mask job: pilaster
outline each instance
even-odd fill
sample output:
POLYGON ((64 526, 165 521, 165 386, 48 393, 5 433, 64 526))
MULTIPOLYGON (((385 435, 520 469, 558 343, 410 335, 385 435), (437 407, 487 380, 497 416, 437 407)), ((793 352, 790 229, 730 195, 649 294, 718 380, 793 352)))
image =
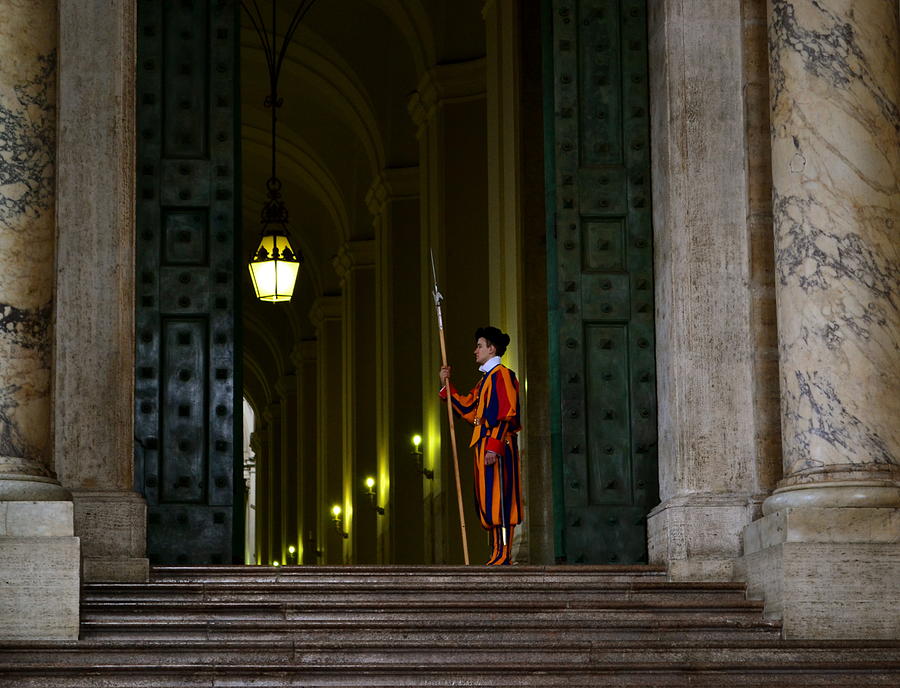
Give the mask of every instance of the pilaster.
POLYGON ((757 514, 777 468, 777 448, 758 443, 757 437, 773 435, 771 420, 776 401, 758 392, 774 371, 759 367, 756 343, 774 328, 757 308, 757 292, 750 287, 767 257, 765 234, 749 231, 750 190, 760 182, 749 160, 753 133, 745 97, 745 84, 762 79, 759 63, 745 63, 743 58, 764 38, 747 32, 741 3, 687 3, 664 0, 648 4, 652 158, 659 441, 658 445, 661 504, 648 517, 649 562, 666 565, 673 579, 730 580, 734 559, 740 555, 742 530, 757 514))
POLYGON ((292 352, 291 359, 297 372, 297 391, 299 414, 298 418, 299 438, 299 495, 297 517, 300 543, 300 564, 313 565, 319 563, 320 552, 317 528, 319 517, 317 464, 318 354, 318 342, 314 340, 304 340, 296 344, 292 352))
MULTIPOLYGON (((482 11, 486 30, 486 87, 489 259, 490 323, 508 334, 514 344, 504 356, 504 365, 514 370, 522 384, 523 398, 527 380, 525 339, 522 327, 522 298, 521 267, 523 260, 520 185, 520 34, 519 0, 486 0, 482 11)), ((520 470, 524 516, 523 524, 515 530, 514 559, 520 563, 528 563, 528 536, 531 520, 528 515, 529 473, 527 456, 529 458, 527 404, 523 404, 524 431, 518 442, 522 458, 520 470)))
POLYGON ((57 262, 55 402, 55 448, 60 478, 75 496, 75 531, 82 539, 85 580, 144 581, 150 573, 146 552, 146 502, 133 488, 134 456, 134 193, 135 119, 134 91, 136 51, 134 1, 82 2, 59 1, 60 48, 57 215, 57 262))
MULTIPOLYGON (((490 318, 488 239, 487 166, 477 162, 487 160, 485 62, 484 58, 466 62, 434 66, 425 73, 409 102, 409 111, 417 127, 419 141, 420 201, 421 228, 419 273, 430 286, 433 257, 444 301, 444 322, 449 360, 458 362, 459 385, 464 386, 472 379, 466 366, 475 329, 486 324, 490 318)), ((425 287, 420 288, 422 389, 423 466, 434 471, 434 479, 425 483, 425 560, 430 563, 463 562, 451 461, 442 459, 441 446, 449 446, 444 411, 437 396, 437 376, 441 358, 433 298, 425 287)), ((476 561, 487 553, 480 537, 470 538, 470 554, 476 561)), ((467 503, 472 492, 471 474, 461 471, 463 496, 467 503)), ((467 439, 460 434, 459 447, 467 447, 467 439)), ((469 505, 469 522, 475 517, 469 505)))
POLYGON ((419 259, 419 168, 388 168, 377 176, 367 194, 367 205, 372 215, 375 238, 375 354, 376 474, 378 504, 385 507, 385 513, 377 518, 378 563, 410 563, 422 560, 422 479, 405 455, 410 438, 421 431, 420 382, 420 353, 418 338, 410 335, 421 331, 419 297, 422 286, 419 259))
POLYGON ((375 240, 360 240, 344 243, 334 260, 334 267, 341 280, 343 299, 343 368, 344 410, 343 414, 344 502, 347 506, 344 517, 345 528, 350 535, 345 541, 345 558, 352 563, 374 564, 376 560, 377 526, 375 517, 363 500, 363 482, 367 476, 375 476, 376 458, 372 450, 375 445, 375 352, 373 344, 375 340, 375 240))
POLYGON ((343 539, 336 531, 331 521, 331 506, 338 503, 345 513, 353 506, 345 502, 343 484, 344 449, 343 444, 343 379, 346 373, 343 369, 343 297, 329 296, 316 299, 310 311, 310 319, 316 330, 317 352, 317 460, 317 543, 322 555, 318 561, 323 564, 345 564, 343 539))
POLYGON ((277 401, 270 404, 263 412, 263 418, 267 435, 267 452, 265 457, 267 461, 267 479, 264 496, 262 500, 266 514, 264 536, 267 544, 268 558, 261 563, 273 566, 275 562, 282 563, 283 537, 281 514, 282 510, 282 445, 283 447, 281 404, 277 401))
POLYGON ((279 483, 281 509, 279 515, 282 535, 280 557, 284 564, 296 564, 300 545, 297 516, 299 496, 300 430, 297 389, 298 379, 296 375, 290 374, 281 377, 275 385, 280 399, 282 443, 281 468, 279 483), (290 546, 296 547, 293 556, 289 551, 290 546))

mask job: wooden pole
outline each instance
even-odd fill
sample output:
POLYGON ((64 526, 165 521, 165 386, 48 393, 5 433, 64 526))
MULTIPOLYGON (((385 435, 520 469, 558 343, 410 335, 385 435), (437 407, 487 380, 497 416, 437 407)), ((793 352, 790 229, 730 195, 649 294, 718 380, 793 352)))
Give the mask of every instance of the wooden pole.
MULTIPOLYGON (((453 415, 450 379, 448 374, 446 385, 447 398, 446 403, 448 416, 457 494, 464 559, 465 565, 469 565, 469 556, 463 502, 462 497, 457 445, 453 415)), ((445 340, 440 314, 439 312, 439 333, 443 367, 448 366, 445 340)), ((440 310, 440 304, 436 307, 440 310)))

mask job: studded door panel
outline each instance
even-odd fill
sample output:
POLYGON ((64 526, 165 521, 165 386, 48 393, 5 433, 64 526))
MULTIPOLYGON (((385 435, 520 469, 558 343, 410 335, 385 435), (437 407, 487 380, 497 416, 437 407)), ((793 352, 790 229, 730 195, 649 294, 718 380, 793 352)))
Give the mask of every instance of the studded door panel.
POLYGON ((234 277, 238 235, 236 231, 237 101, 236 72, 237 0, 140 0, 138 7, 138 179, 136 331, 136 484, 148 501, 148 553, 152 564, 230 563, 241 556, 231 544, 242 524, 235 522, 235 467, 241 406, 236 348, 237 297, 234 277))
POLYGON ((560 353, 554 363, 559 395, 556 419, 562 490, 555 496, 565 504, 556 514, 564 517, 562 554, 571 563, 629 563, 646 561, 646 515, 658 499, 657 476, 652 234, 650 200, 646 0, 552 0, 553 106, 552 137, 555 143, 555 240, 552 245, 550 274, 558 277, 550 300, 557 304, 555 349, 560 353))

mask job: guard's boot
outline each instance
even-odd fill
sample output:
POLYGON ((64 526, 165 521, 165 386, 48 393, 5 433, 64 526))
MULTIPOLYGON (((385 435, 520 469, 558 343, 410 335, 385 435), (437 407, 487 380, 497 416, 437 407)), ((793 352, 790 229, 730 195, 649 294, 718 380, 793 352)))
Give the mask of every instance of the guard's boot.
POLYGON ((496 561, 503 555, 502 536, 498 527, 494 527, 489 530, 490 538, 491 556, 485 565, 491 566, 496 564, 496 561))
POLYGON ((512 564, 512 558, 511 553, 514 530, 515 526, 509 526, 507 529, 507 542, 505 546, 503 543, 503 528, 499 527, 492 529, 492 533, 498 545, 499 555, 491 560, 488 564, 496 566, 512 564))

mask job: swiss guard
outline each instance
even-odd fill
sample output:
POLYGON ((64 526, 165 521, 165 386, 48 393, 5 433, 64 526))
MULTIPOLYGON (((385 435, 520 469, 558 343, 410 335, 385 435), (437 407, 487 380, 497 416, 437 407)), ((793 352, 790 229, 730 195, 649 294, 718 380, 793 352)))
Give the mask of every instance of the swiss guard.
MULTIPOLYGON (((517 436, 521 428, 519 410, 519 386, 515 373, 501 363, 511 338, 496 327, 481 327, 475 333, 474 358, 483 377, 468 394, 460 394, 450 382, 449 389, 453 408, 457 415, 474 425, 470 446, 474 449, 474 483, 475 503, 482 527, 490 532, 492 554, 486 565, 508 565, 512 563, 511 551, 514 529, 521 521, 520 463, 517 436)), ((450 366, 442 366, 439 376, 443 385, 439 396, 446 401, 450 366)))

